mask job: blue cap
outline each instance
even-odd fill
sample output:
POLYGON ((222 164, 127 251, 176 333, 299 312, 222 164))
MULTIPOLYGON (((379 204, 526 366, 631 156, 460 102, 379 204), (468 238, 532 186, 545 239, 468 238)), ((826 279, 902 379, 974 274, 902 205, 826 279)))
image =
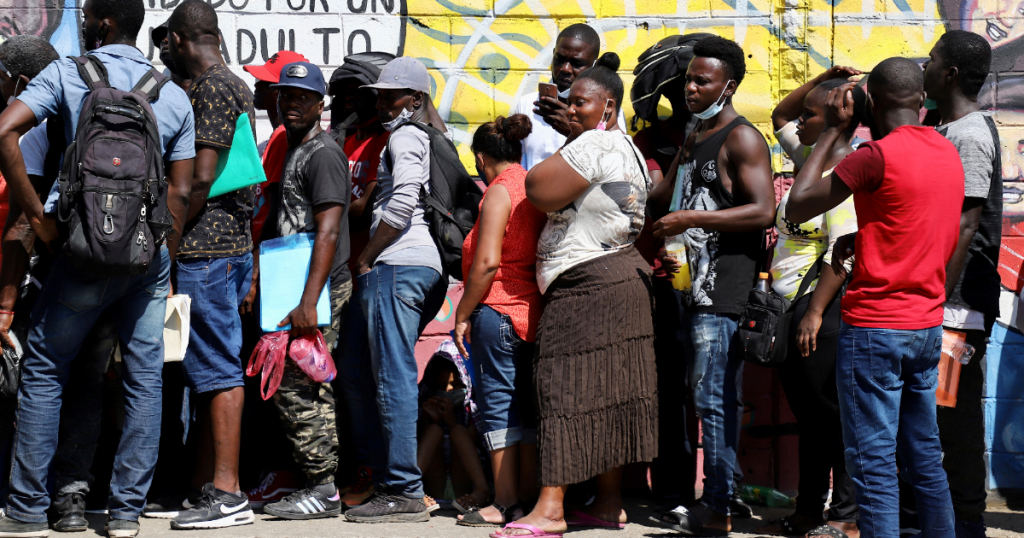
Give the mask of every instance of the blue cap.
POLYGON ((315 92, 323 96, 326 92, 326 86, 322 71, 316 65, 306 62, 296 62, 285 65, 281 70, 279 82, 270 86, 276 89, 291 87, 303 89, 315 92))

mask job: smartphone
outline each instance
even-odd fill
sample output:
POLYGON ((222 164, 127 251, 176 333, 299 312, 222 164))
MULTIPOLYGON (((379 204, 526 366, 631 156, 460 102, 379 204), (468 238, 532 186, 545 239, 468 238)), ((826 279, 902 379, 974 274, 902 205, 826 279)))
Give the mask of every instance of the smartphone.
POLYGON ((538 88, 540 98, 545 96, 550 97, 554 99, 558 99, 558 89, 555 84, 547 83, 539 83, 538 88))

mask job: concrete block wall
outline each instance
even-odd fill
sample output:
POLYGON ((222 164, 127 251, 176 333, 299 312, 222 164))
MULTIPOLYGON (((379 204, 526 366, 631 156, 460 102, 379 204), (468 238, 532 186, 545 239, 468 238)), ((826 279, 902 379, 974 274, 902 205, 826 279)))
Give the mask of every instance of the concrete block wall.
MULTIPOLYGON (((1008 371, 1020 372, 1024 354, 1014 325, 1016 294, 1021 293, 1024 255, 1024 21, 1019 3, 1000 0, 269 0, 209 0, 219 13, 224 58, 245 81, 254 80, 241 69, 246 64, 260 64, 282 47, 300 52, 330 75, 348 53, 375 50, 418 57, 430 68, 433 80, 432 97, 437 108, 455 130, 457 145, 466 164, 472 166, 468 144, 477 125, 508 113, 521 96, 536 91, 537 82, 547 81, 554 40, 561 29, 577 21, 592 25, 601 35, 603 49, 617 52, 622 59, 621 73, 628 89, 638 54, 667 35, 702 31, 713 32, 740 42, 747 53, 747 75, 735 98, 736 107, 763 132, 773 148, 776 173, 788 167, 772 135, 769 112, 783 96, 835 63, 867 70, 889 56, 902 55, 923 60, 942 32, 956 28, 977 32, 994 46, 993 79, 1001 83, 983 94, 983 101, 995 108, 1003 143, 1004 233, 1000 262, 1005 310, 992 340, 1000 359, 989 364, 990 387, 1008 371)), ((753 421, 744 434, 744 468, 766 469, 756 461, 771 461, 770 471, 751 472, 751 480, 772 482, 785 489, 793 489, 795 437, 786 433, 793 420, 771 375, 749 368, 747 383, 753 421)), ((46 36, 62 55, 81 53, 81 0, 0 0, 0 39, 23 34, 46 36)), ((1024 421, 1015 386, 990 395, 992 487, 1020 480, 1024 450, 1016 440, 1024 421)), ((155 48, 149 41, 149 30, 167 19, 180 0, 145 0, 147 14, 138 47, 158 62, 155 48)), ((449 314, 461 293, 455 285, 437 324, 432 324, 417 356, 425 360, 450 328, 449 314)), ((270 129, 264 117, 259 124, 258 137, 265 140, 270 129)), ((629 102, 624 104, 627 120, 633 115, 629 102)))

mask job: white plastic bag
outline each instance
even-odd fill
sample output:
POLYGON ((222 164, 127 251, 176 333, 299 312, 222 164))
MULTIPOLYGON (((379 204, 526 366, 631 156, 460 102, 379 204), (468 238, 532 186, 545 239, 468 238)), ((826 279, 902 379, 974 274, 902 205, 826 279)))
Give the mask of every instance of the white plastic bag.
POLYGON ((163 334, 165 350, 164 357, 165 362, 170 361, 183 361, 189 340, 190 328, 190 310, 191 300, 188 295, 178 294, 167 299, 164 330, 163 334))

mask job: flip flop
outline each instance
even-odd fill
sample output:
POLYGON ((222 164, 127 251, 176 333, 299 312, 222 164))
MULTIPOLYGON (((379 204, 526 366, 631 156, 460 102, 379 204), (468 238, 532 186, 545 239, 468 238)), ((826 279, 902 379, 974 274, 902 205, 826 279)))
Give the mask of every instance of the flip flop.
MULTIPOLYGON (((503 530, 508 529, 520 529, 529 531, 532 534, 526 535, 518 535, 529 538, 562 538, 564 533, 549 533, 537 527, 528 524, 516 523, 510 523, 504 526, 503 530)), ((489 535, 490 538, 508 538, 509 535, 504 534, 500 531, 489 535)))
POLYGON ((815 528, 808 532, 806 536, 813 537, 823 536, 833 538, 848 538, 848 536, 842 531, 826 524, 815 528))
POLYGON ((701 522, 689 512, 689 510, 682 506, 678 507, 662 514, 661 518, 649 517, 650 520, 664 527, 685 535, 692 536, 702 536, 704 532, 704 528, 701 522), (663 520, 666 516, 674 520, 673 522, 663 520))
POLYGON ((574 527, 625 529, 626 523, 609 522, 590 515, 582 511, 572 511, 566 521, 566 525, 574 527))

